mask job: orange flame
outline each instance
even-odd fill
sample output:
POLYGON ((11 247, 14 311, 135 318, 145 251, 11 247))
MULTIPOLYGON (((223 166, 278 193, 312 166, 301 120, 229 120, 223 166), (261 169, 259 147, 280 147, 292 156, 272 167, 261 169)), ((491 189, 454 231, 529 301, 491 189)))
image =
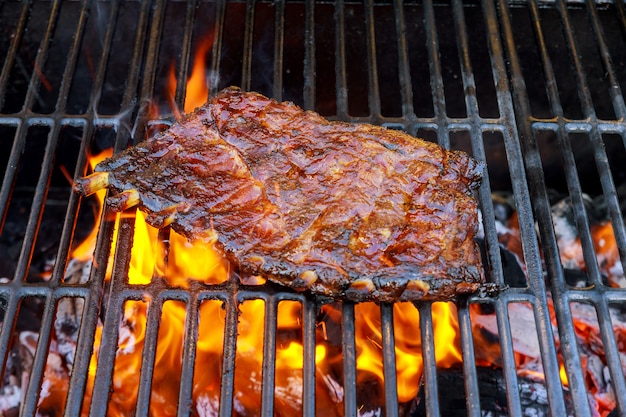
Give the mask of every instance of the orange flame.
MULTIPOLYGON (((213 45, 212 32, 210 35, 201 40, 195 52, 191 74, 187 81, 184 105, 184 112, 189 113, 206 102, 208 97, 209 89, 205 60, 213 45)), ((177 82, 175 65, 173 62, 169 69, 167 86, 168 92, 168 98, 177 120, 181 118, 180 112, 174 101, 176 94, 177 82)))
MULTIPOLYGON (((72 257, 77 260, 84 262, 88 260, 92 257, 95 247, 98 232, 98 228, 94 226, 89 235, 72 251, 72 257)), ((105 159, 112 156, 112 149, 109 148, 96 155, 88 156, 88 160, 91 171, 93 171, 96 165, 105 159)), ((94 218, 98 221, 102 215, 103 205, 102 203, 106 195, 106 189, 103 189, 96 192, 98 206, 94 218)))
MULTIPOLYGON (((399 303, 394 306, 394 328, 398 400, 402 402, 410 401, 417 395, 419 388, 419 377, 423 370, 423 364, 421 352, 419 321, 419 314, 416 308, 410 303, 399 303)), ((384 374, 382 354, 382 339, 379 307, 371 303, 364 303, 355 306, 357 358, 356 362, 357 370, 366 372, 375 376, 382 384, 384 380, 384 374)), ((453 303, 434 303, 432 309, 435 344, 435 353, 437 366, 441 368, 448 368, 459 364, 462 360, 458 324, 456 317, 456 309, 453 303)))

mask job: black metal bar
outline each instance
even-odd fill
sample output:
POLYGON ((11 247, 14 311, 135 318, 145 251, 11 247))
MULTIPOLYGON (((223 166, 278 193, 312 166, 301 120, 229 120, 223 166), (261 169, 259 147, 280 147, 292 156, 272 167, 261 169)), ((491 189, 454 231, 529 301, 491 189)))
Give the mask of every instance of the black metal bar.
POLYGON ((282 101, 283 74, 283 58, 284 36, 284 22, 285 0, 275 0, 275 27, 274 48, 273 91, 273 98, 279 101, 282 101))
MULTIPOLYGON (((453 8, 457 37, 459 55, 462 71, 462 76, 466 102, 467 114, 472 122, 470 132, 473 152, 476 159, 486 162, 486 158, 481 128, 483 121, 479 116, 478 101, 476 95, 476 85, 469 52, 469 43, 463 9, 462 1, 453 1, 453 8)), ((505 287, 499 242, 494 220, 495 215, 491 197, 491 188, 489 176, 485 165, 482 182, 479 191, 480 209, 482 213, 482 218, 484 233, 484 240, 487 252, 492 280, 501 287, 505 287)))
POLYGON ((344 302, 342 312, 342 342, 344 382, 344 416, 357 416, 356 382, 356 359, 355 336, 355 317, 354 304, 349 302, 344 302))
POLYGON ((185 336, 183 348, 182 368, 180 385, 179 390, 179 402, 178 406, 177 417, 183 417, 191 415, 193 403, 192 395, 193 389, 193 382, 198 338, 199 312, 200 304, 194 291, 192 298, 187 304, 185 327, 185 336))
MULTIPOLYGON (((536 235, 535 226, 523 162, 531 174, 538 171, 537 160, 530 158, 528 154, 522 155, 519 142, 526 144, 529 140, 527 131, 516 131, 516 116, 513 106, 512 97, 508 82, 500 31, 498 27, 496 10, 492 1, 484 0, 482 3, 488 32, 489 48, 496 88, 496 94, 502 118, 507 127, 504 135, 506 152, 513 181, 512 186, 515 196, 524 256, 526 263, 529 288, 537 298, 533 304, 543 368, 545 373, 550 409, 553 415, 565 415, 566 411, 559 376, 559 366, 554 343, 554 336, 547 301, 542 266, 536 235)), ((504 41, 509 51, 515 47, 508 16, 508 6, 504 1, 500 2, 504 41)), ((512 87, 515 94, 524 80, 520 77, 512 77, 512 87)), ((545 195, 534 195, 533 200, 542 199, 541 203, 547 201, 545 195)), ((524 116, 518 115, 523 129, 524 124, 523 120, 524 116)), ((510 337, 510 328, 504 329, 510 337)), ((509 53, 510 62, 514 54, 509 53)), ((536 187, 529 187, 532 192, 536 187)), ((513 388, 507 387, 509 391, 513 388)), ((511 66, 515 65, 512 61, 511 66)))
POLYGON ((241 88, 245 91, 249 91, 251 83, 251 72, 252 58, 253 44, 254 26, 255 4, 255 0, 246 0, 245 26, 244 35, 244 39, 242 55, 242 71, 241 88))
MULTIPOLYGON (((574 158, 569 139, 565 131, 563 111, 556 86, 557 82, 548 54, 539 20, 539 16, 536 4, 531 2, 530 7, 534 24, 535 33, 541 48, 542 61, 548 84, 548 91, 552 109, 557 118, 560 129, 556 132, 560 143, 564 160, 565 172, 582 246, 585 261, 590 279, 597 286, 601 286, 601 279, 588 222, 574 158)), ((567 298, 567 293, 561 290, 565 282, 559 267, 558 271, 559 275, 554 277, 560 282, 553 290, 553 294, 561 338, 570 338, 561 346, 564 353, 564 364, 568 378, 568 384, 576 394, 573 398, 575 407, 584 407, 588 409, 587 400, 582 394, 586 391, 585 378, 583 374, 578 350, 573 347, 576 336, 572 322, 571 312, 567 298)), ((583 412, 588 410, 582 408, 583 412)))
POLYGON ((225 16, 226 0, 216 0, 216 14, 214 26, 214 41, 211 53, 211 70, 209 74, 209 95, 213 95, 218 91, 219 85, 219 78, 221 63, 221 53, 223 41, 223 33, 225 16))
POLYGON ((374 121, 380 120, 381 114, 381 110, 380 95, 378 77, 378 66, 376 56, 375 25, 374 10, 373 0, 365 0, 364 8, 365 10, 365 24, 366 32, 368 79, 368 100, 370 115, 374 121))
POLYGON ((402 118, 406 120, 405 129, 410 132, 412 129, 411 123, 414 122, 415 116, 413 101, 413 94, 409 58, 409 51, 406 34, 407 30, 403 4, 402 0, 393 0, 396 29, 396 36, 398 44, 398 57, 399 81, 401 90, 402 104, 402 118))
POLYGON ((305 0, 305 36, 304 45, 305 49, 304 64, 304 89, 303 93, 304 99, 304 108, 308 110, 313 110, 315 107, 316 87, 315 78, 315 68, 316 62, 315 55, 316 51, 315 46, 315 0, 305 0))
POLYGON ((136 402, 135 416, 142 417, 149 416, 152 383, 157 346, 161 317, 163 309, 163 300, 159 297, 153 297, 148 303, 146 323, 146 327, 143 344, 142 358, 140 371, 139 383, 136 402))
MULTIPOLYGON (((18 126, 17 130, 0 190, 0 226, 4 226, 8 203, 11 196, 16 178, 17 171, 24 149, 28 127, 31 125, 27 122, 22 120, 18 126)), ((29 112, 37 95, 37 91, 41 82, 41 78, 38 72, 43 68, 47 59, 52 38, 56 25, 60 11, 60 6, 61 2, 57 0, 52 2, 45 34, 42 39, 34 63, 34 67, 24 101, 22 112, 29 112)))
POLYGON ((97 363, 97 371, 94 379, 93 392, 99 394, 92 397, 90 416, 106 416, 109 399, 111 391, 112 379, 117 348, 121 313, 124 304, 127 300, 124 295, 124 283, 126 279, 130 263, 134 229, 134 218, 121 218, 119 223, 118 242, 115 252, 114 262, 110 290, 103 325, 102 334, 97 363), (99 393, 108 393, 103 396, 99 393))
POLYGON ((264 334, 263 343, 262 383, 261 392, 261 415, 274 415, 274 399, 275 377, 276 344, 277 330, 277 302, 273 297, 269 297, 265 304, 264 334))
POLYGON ((506 387, 506 394, 508 406, 507 411, 511 417, 522 417, 522 413, 518 385, 514 348, 510 329, 511 329, 508 312, 508 303, 502 298, 498 298, 495 303, 495 309, 497 321, 499 342, 502 354, 503 365, 502 369, 506 387))
POLYGON ((570 20, 565 1, 557 1, 557 8, 561 14, 563 31, 570 54, 577 81, 579 95, 585 116, 591 123, 590 139, 593 147, 595 161, 610 217, 613 227, 623 268, 626 269, 626 232, 613 179, 601 135, 597 128, 597 119, 585 73, 574 37, 574 29, 570 20))
MULTIPOLYGON (((94 257, 94 267, 90 278, 91 290, 90 296, 85 302, 86 307, 81 318, 81 329, 76 351, 77 357, 90 358, 93 349, 94 335, 97 324, 101 298, 103 293, 103 283, 111 247, 111 239, 114 225, 114 221, 106 220, 109 213, 104 209, 94 257)), ((152 5, 152 1, 144 1, 142 5, 137 25, 129 74, 121 108, 122 119, 127 120, 135 100, 144 48, 145 36, 149 20, 149 13, 152 5)), ((94 384, 97 382, 101 388, 100 392, 109 392, 113 361, 112 352, 117 344, 116 334, 119 323, 119 313, 121 306, 121 301, 116 294, 113 298, 113 304, 109 303, 108 311, 115 308, 115 312, 107 313, 110 317, 108 322, 116 328, 106 330, 103 334, 104 355, 108 362, 103 362, 103 367, 98 370, 94 384)), ((89 363, 87 360, 74 363, 64 416, 69 417, 79 415, 82 405, 89 363)), ((106 403, 108 394, 104 400, 96 398, 96 403, 92 402, 91 409, 94 414, 104 415, 106 411, 106 403)), ((118 131, 115 147, 118 151, 127 145, 126 132, 118 131)), ((104 50, 101 60, 102 75, 106 66, 104 57, 108 57, 108 51, 104 50)), ((112 17, 117 16, 117 1, 112 9, 112 17)), ((123 224, 120 229, 128 235, 128 224, 123 224)), ((116 265, 121 264, 116 256, 116 265)), ((94 88, 93 94, 100 94, 94 88)), ((115 19, 110 23, 115 26, 115 19)), ((95 111, 95 103, 91 110, 95 111)))
POLYGON ((46 297, 45 307, 43 313, 43 318, 39 332, 36 352, 33 359, 32 367, 29 378, 29 382, 23 398, 28 399, 22 406, 20 412, 20 416, 35 416, 37 413, 37 408, 39 393, 41 389, 41 382, 44 375, 45 367, 49 349, 50 339, 53 327, 53 320, 55 311, 56 301, 55 297, 46 297))
MULTIPOLYGON (((54 123, 49 133, 45 152, 38 181, 36 187, 28 223, 24 238, 21 252, 14 279, 24 280, 28 271, 43 214, 43 210, 46 199, 53 168, 57 145, 61 127, 60 123, 54 123)), ((75 68, 89 10, 89 2, 83 1, 72 44, 67 59, 56 105, 57 112, 61 113, 65 112, 67 100, 75 68)))
POLYGON ((314 301, 305 299, 303 303, 303 353, 304 357, 303 368, 303 417, 312 417, 316 415, 316 322, 317 306, 314 301))
POLYGON ((428 416, 439 416, 440 414, 438 389, 435 350, 434 341, 434 333, 432 315, 432 304, 426 303, 424 304, 415 304, 419 312, 421 340, 422 344, 422 355, 424 367, 424 385, 425 405, 426 411, 428 416))
MULTIPOLYGON (((90 276, 89 296, 85 299, 84 308, 80 323, 79 337, 76 347, 75 358, 91 358, 99 316, 100 305, 104 289, 104 282, 111 246, 111 240, 115 224, 114 220, 110 220, 110 214, 104 209, 99 225, 99 231, 94 254, 93 266, 90 276)), ((80 415, 83 402, 88 375, 89 361, 87 359, 74 362, 65 406, 64 417, 70 417, 80 415)))
MULTIPOLYGON (((5 98, 6 88, 14 62, 24 34, 29 12, 32 1, 25 1, 22 6, 22 9, 14 32, 12 37, 10 46, 7 52, 0 74, 0 109, 3 107, 5 98)), ((2 223, 0 223, 0 232, 2 229, 2 223)))
POLYGON ((158 54, 163 33, 163 23, 165 15, 166 5, 166 0, 156 0, 152 13, 151 25, 147 41, 146 54, 144 61, 144 67, 141 74, 141 85, 139 106, 135 123, 132 130, 132 143, 137 144, 145 139, 146 126, 149 115, 149 109, 153 99, 153 92, 155 84, 157 64, 158 64, 158 54))
POLYGON ((626 11, 624 6, 624 2, 618 1, 614 3, 616 8, 617 8, 619 19, 619 21, 621 25, 622 31, 626 31, 626 11))
MULTIPOLYGON (((91 146, 93 138, 94 120, 96 115, 95 111, 101 94, 106 70, 107 58, 110 52, 112 40, 116 25, 119 8, 119 0, 111 1, 111 6, 107 25, 103 37, 103 45, 95 75, 93 86, 89 102, 91 104, 88 108, 85 117, 87 121, 83 126, 83 131, 80 143, 81 143, 78 155, 76 168, 73 176, 74 180, 78 179, 86 174, 86 165, 87 151, 91 146)), ((71 193, 68 203, 62 234, 60 240, 54 268, 51 280, 55 286, 62 278, 69 258, 69 246, 73 238, 76 222, 80 197, 77 193, 71 193)))
POLYGON ((186 83, 190 60, 193 33, 195 18, 195 13, 197 5, 197 0, 187 1, 183 36, 181 50, 179 69, 177 76, 177 83, 174 101, 178 109, 184 109, 186 90, 186 83))
MULTIPOLYGON (((599 52, 605 72, 610 84, 609 93, 612 99, 616 117, 623 120, 626 116, 626 108, 621 90, 615 71, 606 41, 604 32, 597 12, 595 3, 591 0, 586 0, 587 8, 589 17, 595 36, 599 52)), ((623 139, 626 140, 623 134, 623 139)))
POLYGON ((21 281, 13 281, 8 288, 10 290, 6 296, 3 292, 3 298, 7 304, 3 306, 5 319, 0 330, 0 358, 2 361, 0 365, 0 375, 4 376, 6 368, 10 341, 14 333, 17 317, 18 306, 21 300, 17 290, 21 285, 21 281))
POLYGON ((335 25, 335 69, 336 83, 335 87, 336 93, 336 97, 337 117, 341 120, 348 120, 348 104, 347 81, 346 59, 345 16, 345 10, 344 0, 335 0, 335 7, 334 15, 335 25))
POLYGON ((610 316, 609 306, 604 298, 601 302, 596 304, 597 317, 605 355, 611 378, 611 384, 615 393, 616 402, 621 416, 626 415, 626 391, 625 376, 621 364, 620 353, 618 350, 615 338, 615 333, 610 316))
POLYGON ((34 251, 36 238, 40 227, 41 219, 43 215, 43 208, 47 195, 49 183, 54 163, 55 150, 58 142, 58 133, 53 136, 53 129, 48 132, 47 141, 40 174, 38 179, 26 229, 24 234, 24 238, 14 276, 14 280, 25 280, 27 276, 29 267, 32 257, 34 251))
POLYGON ((398 405, 397 380, 395 346, 393 312, 394 305, 385 303, 380 306, 381 317, 382 349, 383 360, 384 380, 385 404, 385 417, 397 417, 399 412, 398 405))
MULTIPOLYGON (((502 23, 511 71, 511 84, 519 128, 520 141, 524 149, 523 159, 525 163, 530 183, 529 189, 523 191, 531 194, 523 194, 516 192, 516 196, 521 195, 530 195, 537 215, 536 219, 542 239, 548 273, 553 277, 553 285, 560 286, 564 281, 550 215, 550 206, 545 187, 541 158, 528 121, 530 114, 525 85, 517 56, 506 2, 500 2, 502 23)), ((559 365, 554 346, 554 338, 543 277, 541 261, 536 257, 538 251, 534 221, 531 214, 530 201, 524 201, 527 205, 524 209, 528 217, 524 216, 524 226, 520 215, 520 228, 526 248, 524 252, 528 267, 528 276, 530 287, 538 300, 533 304, 546 383, 551 412, 555 415, 562 415, 566 414, 559 372, 559 365)), ((560 319, 561 348, 572 372, 574 387, 580 381, 584 385, 582 372, 576 372, 576 366, 580 368, 575 336, 573 327, 567 326, 566 313, 558 305, 562 299, 553 297, 558 315, 563 314, 560 319), (571 339, 563 339, 567 333, 571 339)), ((585 396, 574 402, 580 407, 577 411, 584 415, 590 415, 589 405, 585 396)), ((507 114, 512 114, 512 109, 507 105, 507 114)), ((559 289, 553 287, 553 294, 559 289)))
POLYGON ((471 417, 476 417, 481 416, 480 395, 478 385, 478 380, 476 368, 476 361, 472 333, 473 335, 469 309, 467 302, 462 302, 458 307, 458 319, 461 342, 461 347, 463 354, 463 370, 465 386, 466 398, 467 415, 471 417))
POLYGON ((233 408, 235 365, 237 335, 238 313, 238 304, 236 296, 236 277, 230 278, 230 290, 227 298, 225 302, 225 312, 226 310, 223 349, 223 359, 220 398, 220 402, 219 417, 231 417, 233 408))
POLYGON ((433 4, 432 0, 426 0, 423 5, 424 9, 424 21, 427 37, 427 45, 430 74, 430 80, 434 103, 434 117, 437 128, 437 141, 442 147, 449 148, 450 143, 447 119, 443 79, 439 51, 439 45, 433 4))

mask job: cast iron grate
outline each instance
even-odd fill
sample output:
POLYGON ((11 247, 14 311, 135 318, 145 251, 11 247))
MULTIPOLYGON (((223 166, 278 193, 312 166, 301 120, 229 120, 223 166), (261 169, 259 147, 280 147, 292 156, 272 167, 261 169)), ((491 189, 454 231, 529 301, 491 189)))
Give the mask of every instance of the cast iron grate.
MULTIPOLYGON (((211 94, 231 84, 295 102, 333 119, 380 124, 418 134, 448 147, 459 147, 488 162, 489 171, 479 193, 483 216, 489 280, 503 287, 506 283, 491 199, 492 190, 508 188, 514 195, 522 239, 528 285, 508 288, 492 300, 475 297, 457 304, 467 415, 482 415, 470 311, 471 304, 491 305, 497 317, 508 415, 523 416, 508 308, 513 302, 532 305, 551 415, 592 415, 570 308, 573 301, 591 304, 595 309, 620 414, 626 414, 626 384, 608 307, 624 305, 626 293, 602 283, 582 194, 595 185, 604 196, 623 266, 626 261, 626 234, 616 181, 624 180, 625 105, 623 100, 626 18, 623 2, 607 4, 530 1, 515 5, 487 0, 464 5, 459 1, 441 5, 428 1, 254 1, 83 1, 79 2, 39 1, 1 4, 0 56, 6 56, 0 75, 0 126, 4 173, 0 198, 3 237, 9 234, 7 219, 25 195, 27 219, 17 232, 19 248, 0 288, 5 317, 0 335, 0 357, 6 370, 18 317, 26 300, 37 298, 42 304, 39 337, 20 415, 36 415, 58 303, 65 298, 81 298, 84 302, 64 416, 80 416, 99 319, 104 323, 89 413, 106 416, 123 306, 129 300, 150 300, 144 346, 156 346, 163 303, 176 299, 187 305, 177 414, 190 415, 200 305, 208 299, 224 302, 225 322, 219 416, 232 416, 239 304, 257 298, 265 301, 261 415, 273 415, 275 407, 276 308, 281 301, 292 300, 302 304, 303 383, 302 406, 304 416, 316 415, 316 320, 319 304, 303 295, 241 285, 234 279, 218 286, 192 284, 188 290, 170 287, 156 275, 151 285, 129 285, 127 278, 132 246, 133 218, 122 219, 117 246, 111 248, 114 220, 106 209, 100 221, 100 230, 88 282, 69 286, 63 281, 74 241, 78 241, 81 201, 58 173, 60 166, 72 167, 74 179, 85 174, 87 152, 112 144, 116 151, 142 139, 147 132, 171 121, 150 121, 151 103, 164 99, 162 92, 166 71, 173 60, 177 65, 174 101, 183 108, 186 82, 197 40, 208 33, 213 37, 207 78, 211 94), (561 187, 571 199, 587 270, 587 287, 577 289, 566 284, 552 221, 547 188, 561 187), (53 200, 67 206, 54 246, 54 265, 48 282, 32 282, 33 265, 37 264, 53 200), (562 179, 554 180, 545 147, 550 138, 556 138, 562 179), (579 141, 590 144, 592 164, 582 170, 577 152, 579 141), (559 373, 559 354, 563 360, 571 395, 565 400, 559 373), (110 251, 116 252, 110 285, 104 283, 110 251), (548 305, 554 305, 560 349, 558 353, 548 305)), ((423 345, 425 409, 428 415, 442 415, 436 365, 431 304, 418 304, 420 337, 423 345)), ((343 404, 345 415, 358 415, 354 304, 342 304, 343 404)), ((386 416, 398 415, 393 305, 380 305, 386 416)), ((135 415, 148 415, 156 349, 144 349, 135 415)))

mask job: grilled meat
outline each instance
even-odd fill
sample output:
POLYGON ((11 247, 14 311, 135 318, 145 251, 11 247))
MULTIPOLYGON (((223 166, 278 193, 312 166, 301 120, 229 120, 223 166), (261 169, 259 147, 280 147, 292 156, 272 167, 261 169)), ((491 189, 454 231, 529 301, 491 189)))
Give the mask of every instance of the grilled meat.
POLYGON ((77 181, 76 190, 86 195, 99 188, 110 187, 116 194, 108 199, 108 204, 118 211, 135 205, 148 214, 147 221, 157 228, 170 224, 175 230, 191 239, 212 240, 241 274, 259 275, 297 290, 309 290, 316 294, 355 301, 447 300, 478 290, 482 281, 479 251, 474 239, 477 228, 477 203, 471 192, 480 182, 484 165, 461 152, 446 150, 435 144, 412 137, 404 133, 372 125, 332 122, 287 102, 280 103, 256 93, 245 93, 236 88, 228 88, 163 132, 99 164, 94 175, 77 181))

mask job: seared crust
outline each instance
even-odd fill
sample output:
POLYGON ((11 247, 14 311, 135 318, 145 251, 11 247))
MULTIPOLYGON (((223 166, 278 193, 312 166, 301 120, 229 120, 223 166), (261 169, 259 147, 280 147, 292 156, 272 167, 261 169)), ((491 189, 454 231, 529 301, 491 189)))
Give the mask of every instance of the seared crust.
MULTIPOLYGON (((108 173, 108 186, 117 192, 136 189, 140 209, 148 213, 148 222, 158 228, 170 223, 175 230, 191 239, 212 239, 242 274, 260 275, 295 289, 347 300, 386 302, 416 300, 448 300, 477 290, 482 282, 479 251, 474 239, 477 228, 477 206, 472 191, 480 182, 483 165, 462 152, 446 150, 435 144, 378 126, 327 121, 315 113, 304 111, 292 103, 280 103, 256 93, 245 93, 230 87, 164 132, 99 164, 95 171, 108 173)), ((117 210, 127 207, 114 196, 110 202, 117 210)), ((80 180, 75 187, 81 192, 88 188, 88 180, 80 180)))

